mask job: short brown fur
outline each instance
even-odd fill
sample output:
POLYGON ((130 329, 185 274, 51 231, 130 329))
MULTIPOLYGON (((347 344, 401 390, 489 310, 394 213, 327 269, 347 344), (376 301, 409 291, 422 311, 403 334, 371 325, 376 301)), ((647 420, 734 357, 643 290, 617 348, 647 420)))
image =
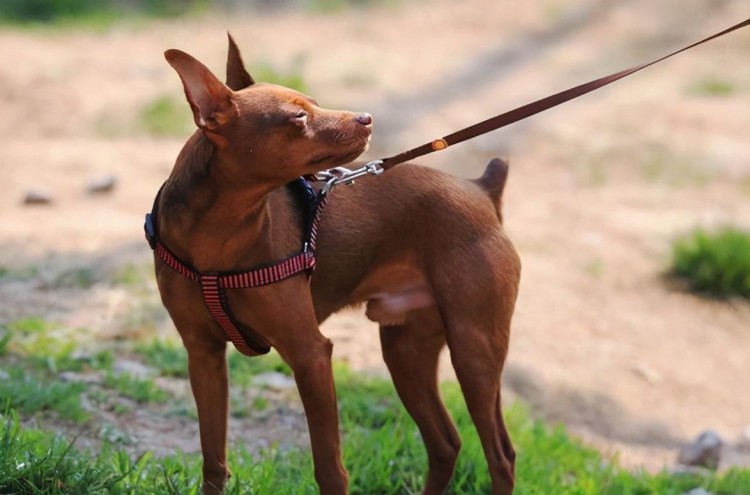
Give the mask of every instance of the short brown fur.
MULTIPOLYGON (((338 187, 332 194, 321 221, 316 254, 318 266, 310 282, 302 274, 265 287, 228 290, 228 301, 234 317, 269 343, 292 368, 308 419, 316 478, 322 495, 348 494, 348 477, 341 460, 336 399, 331 366, 332 343, 320 333, 319 323, 345 306, 366 303, 368 317, 379 323, 383 355, 399 395, 420 429, 430 461, 423 494, 443 494, 451 478, 461 442, 437 392, 438 354, 446 344, 484 449, 495 495, 509 495, 513 492, 515 455, 500 411, 500 376, 508 349, 510 326, 520 275, 520 261, 501 225, 500 203, 508 165, 495 159, 482 177, 474 181, 457 179, 432 169, 406 163, 380 176, 363 178, 353 187, 338 187)), ((299 205, 285 184, 297 177, 349 162, 366 150, 372 129, 370 115, 321 109, 313 99, 287 88, 254 82, 245 69, 231 36, 226 86, 203 65, 182 51, 170 50, 164 55, 180 75, 199 130, 186 143, 160 197, 159 237, 164 244, 199 271, 242 270, 287 257, 301 247, 303 218, 299 205)), ((204 494, 221 494, 229 474, 226 459, 228 392, 225 336, 204 305, 200 287, 155 258, 159 291, 188 351, 190 379, 198 411, 203 458, 204 494)))

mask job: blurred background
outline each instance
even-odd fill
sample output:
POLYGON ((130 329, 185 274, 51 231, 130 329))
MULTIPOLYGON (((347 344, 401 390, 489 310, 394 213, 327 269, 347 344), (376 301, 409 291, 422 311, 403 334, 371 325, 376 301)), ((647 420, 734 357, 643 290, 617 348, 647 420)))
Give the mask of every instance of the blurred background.
MULTIPOLYGON (((662 55, 748 18, 746 0, 548 0, 510 3, 493 0, 215 0, 0 0, 0 323, 7 346, 0 354, 0 375, 23 356, 58 356, 63 348, 71 359, 93 359, 99 349, 113 349, 116 364, 139 367, 130 346, 145 342, 176 342, 176 333, 160 303, 151 272, 153 263, 142 233, 143 216, 194 126, 179 79, 162 57, 167 48, 186 50, 223 78, 228 30, 233 34, 255 79, 289 85, 315 97, 325 107, 371 112, 376 124, 369 159, 392 155, 540 97, 662 55)), ((722 464, 746 463, 750 440, 750 394, 746 394, 750 365, 750 249, 746 243, 750 216, 750 28, 702 46, 609 87, 504 129, 421 159, 420 163, 473 179, 493 156, 507 157, 512 165, 504 205, 505 226, 522 257, 524 269, 505 380, 508 400, 521 399, 542 419, 562 422, 594 447, 619 452, 622 463, 654 469, 675 461, 676 447, 710 428, 728 445, 722 464), (706 268, 683 252, 718 232, 737 234, 728 241, 740 254, 708 254, 719 266, 706 268), (706 287, 689 276, 696 270, 728 270, 740 282, 706 287)), ((323 331, 334 339, 336 357, 355 369, 383 373, 376 328, 357 310, 326 321, 323 331)), ((156 426, 107 418, 147 448, 170 450, 172 439, 151 436, 156 426)), ((161 384, 188 394, 183 384, 161 384)), ((192 437, 184 450, 198 449, 192 437)), ((47 426, 64 428, 52 418, 47 426)))

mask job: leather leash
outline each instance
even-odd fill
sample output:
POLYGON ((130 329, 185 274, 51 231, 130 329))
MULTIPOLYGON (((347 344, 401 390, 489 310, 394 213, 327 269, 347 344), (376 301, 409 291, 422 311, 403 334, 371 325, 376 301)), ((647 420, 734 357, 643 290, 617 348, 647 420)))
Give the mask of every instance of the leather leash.
POLYGON ((685 51, 750 25, 750 18, 742 22, 716 34, 653 61, 632 67, 610 75, 588 82, 525 105, 504 113, 404 152, 369 164, 378 165, 386 170, 396 165, 433 152, 442 150, 448 147, 511 124, 593 91, 685 51))

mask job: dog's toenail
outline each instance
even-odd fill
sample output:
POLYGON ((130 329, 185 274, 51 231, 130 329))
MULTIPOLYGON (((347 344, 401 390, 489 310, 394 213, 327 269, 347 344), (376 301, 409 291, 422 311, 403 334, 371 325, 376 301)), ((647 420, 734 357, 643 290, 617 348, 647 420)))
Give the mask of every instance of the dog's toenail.
POLYGON ((373 119, 371 115, 367 113, 365 113, 358 115, 355 119, 355 120, 363 125, 368 125, 372 124, 373 119))

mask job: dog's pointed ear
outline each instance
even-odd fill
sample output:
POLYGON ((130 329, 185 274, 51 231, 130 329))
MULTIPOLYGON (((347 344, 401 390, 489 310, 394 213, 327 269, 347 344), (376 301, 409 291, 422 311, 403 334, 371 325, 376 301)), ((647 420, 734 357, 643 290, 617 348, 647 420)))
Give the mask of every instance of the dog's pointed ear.
POLYGON ((193 111, 195 123, 200 128, 212 131, 236 117, 238 111, 232 99, 232 91, 213 74, 207 67, 191 56, 179 50, 172 49, 165 51, 165 57, 171 66, 176 70, 182 81, 187 99, 193 111))
POLYGON ((237 45, 231 34, 227 31, 228 39, 228 53, 226 69, 226 85, 234 91, 238 91, 254 84, 254 80, 246 70, 237 45))

